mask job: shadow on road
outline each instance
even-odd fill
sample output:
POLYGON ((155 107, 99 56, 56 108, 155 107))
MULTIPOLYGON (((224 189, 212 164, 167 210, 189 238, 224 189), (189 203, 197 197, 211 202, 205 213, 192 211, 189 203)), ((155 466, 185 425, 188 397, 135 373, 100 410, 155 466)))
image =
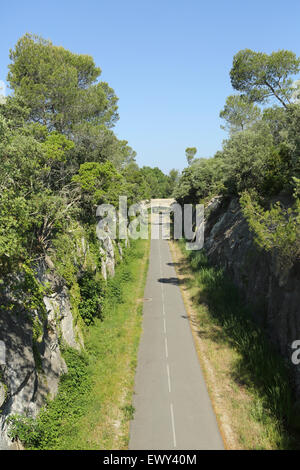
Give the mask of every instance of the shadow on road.
POLYGON ((159 277, 158 282, 168 284, 172 284, 177 286, 182 283, 178 278, 174 277, 169 277, 171 278, 160 278, 159 277))

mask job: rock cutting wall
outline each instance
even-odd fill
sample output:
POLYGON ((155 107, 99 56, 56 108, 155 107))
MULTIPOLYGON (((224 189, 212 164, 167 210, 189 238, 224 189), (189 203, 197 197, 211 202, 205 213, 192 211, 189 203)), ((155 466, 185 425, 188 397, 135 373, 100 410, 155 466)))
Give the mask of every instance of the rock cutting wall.
MULTIPOLYGON (((26 414, 35 417, 48 396, 55 397, 57 392, 60 378, 68 370, 60 349, 62 344, 79 350, 84 347, 79 325, 75 320, 69 290, 61 277, 57 274, 55 265, 50 258, 46 257, 45 261, 39 265, 36 271, 36 278, 39 283, 50 286, 43 298, 43 302, 45 309, 44 316, 37 311, 34 318, 25 312, 21 301, 19 313, 6 311, 0 313, 0 345, 5 346, 5 360, 0 361, 0 450, 15 448, 17 443, 12 443, 7 434, 7 417, 16 414, 26 414), (34 325, 38 321, 41 332, 38 341, 34 341, 34 325)), ((114 275, 115 270, 116 258, 122 259, 122 245, 111 239, 108 232, 107 238, 99 243, 99 250, 101 257, 101 271, 104 279, 114 275)), ((81 264, 84 271, 89 246, 84 237, 81 237, 78 249, 75 254, 76 262, 81 264)), ((11 279, 11 285, 6 286, 4 298, 0 298, 0 302, 7 304, 15 300, 13 296, 13 285, 17 280, 11 279)))
POLYGON ((205 242, 204 247, 211 262, 224 268, 235 284, 241 289, 252 306, 253 317, 265 330, 273 343, 291 367, 295 380, 296 391, 300 397, 300 366, 292 365, 291 358, 293 351, 291 347, 294 340, 300 340, 300 262, 296 259, 292 268, 285 272, 280 271, 275 256, 258 249, 254 242, 246 221, 243 216, 237 199, 225 201, 218 197, 211 200, 206 209, 205 242))

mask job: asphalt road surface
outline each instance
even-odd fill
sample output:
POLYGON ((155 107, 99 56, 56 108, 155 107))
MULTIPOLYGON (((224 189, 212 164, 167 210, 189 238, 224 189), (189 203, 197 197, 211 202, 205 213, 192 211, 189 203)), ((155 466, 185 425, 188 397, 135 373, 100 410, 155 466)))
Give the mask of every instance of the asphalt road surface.
POLYGON ((224 449, 223 443, 200 366, 179 285, 167 240, 151 240, 150 263, 144 297, 143 320, 143 331, 139 348, 133 405, 135 409, 134 417, 131 423, 129 449, 163 450, 224 449))

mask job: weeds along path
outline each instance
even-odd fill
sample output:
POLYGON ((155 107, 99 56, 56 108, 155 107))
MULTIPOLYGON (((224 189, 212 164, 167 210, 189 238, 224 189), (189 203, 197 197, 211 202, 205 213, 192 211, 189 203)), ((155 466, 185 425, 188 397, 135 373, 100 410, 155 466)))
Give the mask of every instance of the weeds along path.
POLYGON ((149 240, 132 241, 132 246, 127 252, 124 262, 117 267, 116 274, 103 306, 103 320, 96 319, 94 324, 87 327, 84 334, 86 349, 81 353, 71 349, 64 352, 64 356, 68 365, 68 373, 62 378, 57 396, 40 414, 36 422, 31 423, 19 430, 19 436, 27 448, 36 449, 64 449, 68 450, 105 449, 127 449, 129 440, 129 423, 132 416, 132 398, 137 352, 141 332, 142 314, 142 300, 148 264, 149 240))

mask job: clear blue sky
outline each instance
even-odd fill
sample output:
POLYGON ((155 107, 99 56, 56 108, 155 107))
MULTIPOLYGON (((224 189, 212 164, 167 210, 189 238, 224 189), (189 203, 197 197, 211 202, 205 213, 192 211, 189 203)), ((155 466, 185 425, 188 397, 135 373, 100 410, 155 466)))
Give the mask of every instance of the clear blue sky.
POLYGON ((31 32, 42 36, 77 53, 86 53, 93 56, 97 65, 102 68, 102 78, 114 88, 119 100, 120 120, 115 129, 119 138, 126 139, 138 153, 137 162, 141 165, 160 166, 165 172, 175 167, 181 169, 185 166, 185 147, 196 146, 200 157, 210 157, 219 149, 226 134, 220 128, 219 112, 227 96, 232 93, 229 76, 233 56, 239 49, 248 48, 269 52, 280 49, 289 49, 300 55, 299 27, 300 17, 300 0, 294 0, 179 0, 50 0, 16 0, 1 2, 0 15, 1 46, 0 51, 0 80, 6 80, 9 50, 24 33, 31 32))

